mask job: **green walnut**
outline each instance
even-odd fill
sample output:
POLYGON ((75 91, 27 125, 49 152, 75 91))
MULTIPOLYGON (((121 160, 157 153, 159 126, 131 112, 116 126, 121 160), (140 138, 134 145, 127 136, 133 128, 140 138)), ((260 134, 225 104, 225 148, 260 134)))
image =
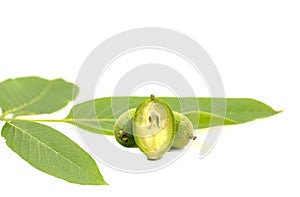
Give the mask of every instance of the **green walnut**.
POLYGON ((154 97, 152 94, 149 99, 147 99, 138 106, 135 112, 134 119, 133 129, 134 139, 136 144, 141 151, 146 155, 148 160, 156 160, 161 158, 171 147, 174 141, 175 135, 175 125, 174 116, 172 111, 168 104, 162 100, 154 97))
POLYGON ((175 128, 176 134, 174 142, 172 146, 172 148, 182 148, 186 146, 190 141, 191 139, 195 140, 197 138, 193 136, 193 126, 191 122, 187 117, 182 114, 177 112, 173 112, 175 121, 175 128))
MULTIPOLYGON (((123 113, 116 121, 114 127, 114 134, 116 139, 122 146, 129 147, 137 147, 137 146, 134 139, 133 132, 133 122, 134 114, 137 108, 133 108, 123 113)), ((196 138, 193 134, 193 126, 191 122, 187 117, 182 114, 177 112, 173 112, 175 123, 175 133, 176 133, 174 141, 171 148, 174 149, 184 148, 189 142, 192 139, 196 139, 196 138)))
POLYGON ((116 139, 122 146, 129 147, 136 147, 136 144, 133 135, 133 120, 134 114, 136 110, 137 109, 133 108, 123 113, 116 121, 114 125, 114 134, 116 139))

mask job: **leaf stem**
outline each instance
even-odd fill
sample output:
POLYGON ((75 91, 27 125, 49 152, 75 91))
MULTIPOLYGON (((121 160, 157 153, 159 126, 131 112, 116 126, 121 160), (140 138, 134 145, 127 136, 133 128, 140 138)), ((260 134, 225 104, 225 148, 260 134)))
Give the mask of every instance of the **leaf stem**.
POLYGON ((7 122, 17 120, 25 121, 34 122, 59 122, 72 123, 73 121, 73 119, 30 119, 14 118, 6 118, 2 116, 0 116, 0 121, 4 121, 7 122))
POLYGON ((8 118, 1 116, 0 117, 0 121, 4 121, 7 122, 17 120, 33 122, 58 122, 69 123, 73 123, 77 121, 92 122, 105 121, 109 121, 114 122, 115 120, 110 118, 104 119, 76 119, 76 120, 72 118, 56 119, 32 119, 16 118, 18 117, 12 118, 8 118))

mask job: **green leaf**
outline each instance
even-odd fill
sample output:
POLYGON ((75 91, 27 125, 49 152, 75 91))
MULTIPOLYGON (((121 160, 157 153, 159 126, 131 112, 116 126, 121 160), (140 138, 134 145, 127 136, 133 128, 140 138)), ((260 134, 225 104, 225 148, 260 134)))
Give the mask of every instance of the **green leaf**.
POLYGON ((49 80, 44 79, 37 77, 25 77, 23 78, 9 79, 4 81, 0 83, 0 106, 2 110, 4 116, 8 114, 13 114, 14 116, 21 115, 29 115, 51 113, 56 111, 66 106, 69 102, 73 100, 73 95, 76 96, 78 92, 78 87, 61 79, 49 80))
MULTIPOLYGON (((113 135, 113 127, 115 119, 111 105, 112 105, 112 97, 105 97, 107 98, 102 98, 94 100, 87 101, 74 106, 71 110, 69 114, 66 118, 69 122, 74 124, 79 127, 92 132, 109 135, 113 135)), ((114 103, 118 108, 116 114, 116 118, 128 109, 123 103, 127 101, 128 97, 114 97, 114 103)), ((129 108, 135 107, 147 97, 134 97, 129 104, 129 108)))
POLYGON ((239 123, 225 117, 220 116, 210 113, 198 111, 194 112, 188 112, 183 114, 192 122, 193 126, 195 129, 199 129, 211 127, 215 126, 226 125, 239 124, 239 123))
POLYGON ((107 184, 100 173, 94 160, 81 148, 67 137, 56 130, 50 127, 37 123, 16 120, 5 124, 2 130, 2 135, 6 140, 7 145, 15 152, 34 167, 46 173, 73 183, 88 185, 100 185, 107 184))
MULTIPOLYGON (((183 98, 169 97, 160 97, 169 104, 173 111, 184 113, 192 122, 195 129, 205 128, 214 126, 223 125, 239 124, 255 120, 255 119, 268 117, 279 113, 279 111, 275 111, 269 106, 257 100, 244 98, 197 98, 187 97, 183 98)), ((66 119, 70 122, 81 128, 94 132, 110 135, 113 135, 113 126, 116 118, 128 109, 137 107, 139 103, 149 97, 107 97, 84 102, 74 106, 70 112, 66 119), (115 106, 115 117, 114 115, 112 106, 115 106)))

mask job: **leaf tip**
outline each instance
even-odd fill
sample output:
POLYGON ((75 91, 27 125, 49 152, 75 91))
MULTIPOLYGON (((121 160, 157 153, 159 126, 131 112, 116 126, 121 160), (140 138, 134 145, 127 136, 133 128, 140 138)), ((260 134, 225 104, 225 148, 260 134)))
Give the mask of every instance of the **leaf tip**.
POLYGON ((275 111, 275 114, 278 114, 284 112, 284 109, 280 109, 282 110, 275 111))
POLYGON ((106 186, 104 185, 109 185, 104 179, 102 176, 101 179, 100 177, 94 185, 101 185, 106 186))

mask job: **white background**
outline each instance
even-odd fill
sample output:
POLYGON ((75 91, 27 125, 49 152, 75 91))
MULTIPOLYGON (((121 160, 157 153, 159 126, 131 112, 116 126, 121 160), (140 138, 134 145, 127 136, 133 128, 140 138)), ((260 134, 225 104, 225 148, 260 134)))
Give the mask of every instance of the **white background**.
MULTIPOLYGON (((300 7, 297 1, 266 1, 261 0, 243 1, 180 1, 139 1, 57 1, 53 0, 46 3, 39 1, 0 1, 0 81, 21 76, 36 75, 48 78, 62 77, 70 81, 75 81, 79 69, 88 54, 100 43, 111 36, 123 31, 134 28, 151 26, 170 28, 186 34, 198 42, 212 57, 222 77, 227 97, 251 97, 262 101, 279 110, 284 108, 284 112, 273 117, 235 126, 225 127, 217 145, 205 159, 199 159, 196 145, 174 164, 156 172, 144 174, 129 174, 116 171, 98 162, 99 167, 109 186, 82 186, 69 183, 45 174, 35 169, 21 159, 6 146, 4 139, 0 139, 0 196, 15 196, 20 195, 29 196, 154 196, 158 195, 183 196, 299 196, 300 163, 299 158, 300 143, 299 124, 299 73, 296 69, 300 64, 299 54, 300 50, 300 7)), ((83 146, 73 126, 54 124, 55 127, 83 146)), ((65 114, 59 113, 56 118, 65 114)))

